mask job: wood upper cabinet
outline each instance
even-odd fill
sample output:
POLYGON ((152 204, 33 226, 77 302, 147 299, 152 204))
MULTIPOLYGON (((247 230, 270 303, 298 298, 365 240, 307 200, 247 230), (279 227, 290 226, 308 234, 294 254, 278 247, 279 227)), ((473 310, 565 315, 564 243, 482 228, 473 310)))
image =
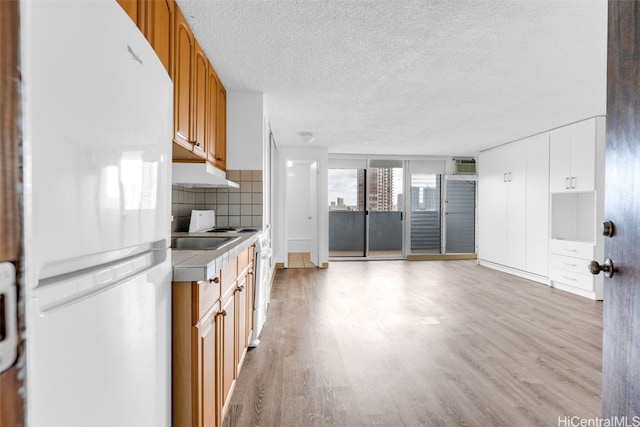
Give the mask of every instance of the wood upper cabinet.
POLYGON ((222 170, 226 170, 226 90, 218 79, 217 107, 216 116, 216 128, 215 151, 215 158, 214 165, 222 170))
POLYGON ((212 163, 215 163, 216 159, 217 137, 217 102, 219 82, 216 74, 211 64, 209 64, 207 78, 207 100, 206 117, 207 121, 206 132, 206 140, 207 160, 212 163))
MULTIPOLYGON (((174 34, 174 73, 173 77, 174 89, 174 142, 181 146, 189 152, 193 150, 192 137, 192 125, 191 114, 193 110, 193 105, 192 86, 194 71, 195 39, 191 30, 180 10, 176 8, 174 13, 175 17, 174 34)), ((190 159, 192 156, 184 156, 183 159, 190 159)), ((174 159, 177 153, 174 149, 174 159)))
POLYGON ((207 117, 207 89, 208 71, 209 63, 206 56, 197 41, 195 41, 194 64, 193 99, 194 98, 192 115, 193 127, 193 150, 196 155, 203 158, 207 158, 207 143, 206 139, 207 117))
POLYGON ((116 0, 142 32, 144 31, 145 23, 145 13, 144 9, 146 5, 145 2, 138 0, 116 0))
POLYGON ((174 75, 171 68, 172 60, 172 43, 173 29, 174 11, 175 7, 174 0, 147 0, 144 4, 145 19, 144 30, 145 36, 155 51, 170 76, 174 75))

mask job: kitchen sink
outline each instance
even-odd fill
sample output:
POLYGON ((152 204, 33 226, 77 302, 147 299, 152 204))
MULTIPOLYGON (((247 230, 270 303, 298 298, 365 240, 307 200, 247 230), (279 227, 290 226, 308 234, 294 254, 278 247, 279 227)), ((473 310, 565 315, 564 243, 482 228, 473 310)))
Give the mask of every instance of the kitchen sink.
POLYGON ((213 250, 220 249, 240 239, 239 235, 235 237, 234 236, 226 237, 219 236, 215 237, 204 236, 202 237, 180 237, 172 238, 171 243, 171 248, 175 249, 192 250, 213 250))

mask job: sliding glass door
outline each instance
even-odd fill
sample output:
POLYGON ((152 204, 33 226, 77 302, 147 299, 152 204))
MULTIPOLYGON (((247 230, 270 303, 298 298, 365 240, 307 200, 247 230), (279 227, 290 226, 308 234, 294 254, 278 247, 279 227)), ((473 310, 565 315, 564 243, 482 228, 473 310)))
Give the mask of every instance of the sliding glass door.
POLYGON ((366 170, 362 168, 333 168, 328 170, 329 196, 329 257, 365 257, 365 234, 366 230, 365 221, 365 176, 366 170))
POLYGON ((403 168, 402 161, 390 160, 371 160, 368 170, 367 190, 368 210, 368 257, 400 257, 403 253, 403 230, 402 226, 403 216, 403 168))
POLYGON ((410 234, 411 238, 411 242, 410 249, 412 254, 441 254, 442 229, 441 218, 442 214, 441 205, 442 196, 441 187, 442 175, 438 174, 431 174, 417 173, 411 175, 411 190, 410 194, 411 214, 410 234))
POLYGON ((329 255, 333 258, 347 257, 398 258, 403 255, 403 161, 387 160, 357 160, 338 162, 338 166, 329 168, 329 255))

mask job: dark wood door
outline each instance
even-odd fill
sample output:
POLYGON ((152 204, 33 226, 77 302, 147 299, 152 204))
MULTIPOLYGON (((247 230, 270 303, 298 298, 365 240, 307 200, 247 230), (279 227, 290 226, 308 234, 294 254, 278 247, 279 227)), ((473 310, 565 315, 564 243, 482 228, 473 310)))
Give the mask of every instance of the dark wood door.
POLYGON ((615 236, 605 239, 605 257, 610 258, 618 270, 612 278, 605 280, 604 293, 602 417, 640 416, 640 166, 640 68, 640 1, 609 1, 607 95, 606 174, 605 182, 605 219, 615 223, 615 236))

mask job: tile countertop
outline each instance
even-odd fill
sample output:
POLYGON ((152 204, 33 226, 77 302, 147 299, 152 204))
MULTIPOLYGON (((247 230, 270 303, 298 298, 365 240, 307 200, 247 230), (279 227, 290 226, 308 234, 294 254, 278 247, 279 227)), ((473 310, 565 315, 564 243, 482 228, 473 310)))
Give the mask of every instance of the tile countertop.
MULTIPOLYGON (((229 236, 233 237, 240 236, 240 239, 221 249, 217 250, 192 250, 172 249, 171 252, 173 275, 172 281, 177 282, 194 282, 204 280, 214 276, 221 269, 232 259, 236 257, 244 250, 255 242, 260 231, 255 232, 241 233, 217 233, 213 236, 209 233, 206 233, 210 237, 217 237, 229 236)), ((201 236, 205 233, 198 233, 177 232, 172 234, 172 238, 178 237, 201 236)))

